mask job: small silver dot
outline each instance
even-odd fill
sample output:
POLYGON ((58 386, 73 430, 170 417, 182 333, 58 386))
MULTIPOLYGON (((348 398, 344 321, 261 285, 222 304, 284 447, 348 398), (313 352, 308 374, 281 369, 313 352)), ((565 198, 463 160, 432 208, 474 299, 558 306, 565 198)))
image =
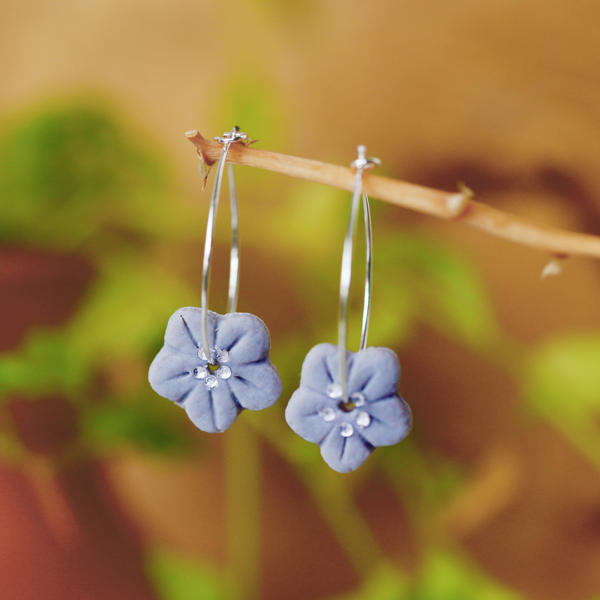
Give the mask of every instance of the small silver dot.
POLYGON ((231 377, 231 370, 229 367, 225 366, 220 366, 220 368, 216 371, 216 375, 222 379, 227 379, 231 377))
POLYGON ((331 398, 336 399, 341 398, 342 394, 342 389, 340 385, 336 383, 331 383, 333 384, 328 385, 326 389, 327 396, 331 398))
POLYGON ((192 371, 192 376, 198 379, 203 379, 207 377, 208 373, 207 369, 206 368, 201 366, 196 366, 192 371))
POLYGON ((354 430, 353 426, 349 423, 342 423, 339 428, 340 434, 343 437, 349 437, 353 435, 354 431, 354 430))
POLYGON ((351 399, 356 407, 359 407, 364 406, 365 402, 366 404, 366 399, 364 395, 360 392, 356 392, 351 395, 351 399))
POLYGON ((318 412, 321 417, 325 422, 329 422, 335 419, 335 413, 333 409, 329 407, 327 407, 318 412))
POLYGON ((229 361, 229 353, 227 350, 216 347, 215 349, 216 359, 219 363, 224 363, 229 361))
POLYGON ((217 378, 213 375, 210 375, 205 378, 204 383, 207 389, 212 389, 218 386, 218 382, 217 378))
POLYGON ((369 426, 371 422, 371 419, 370 414, 364 411, 361 411, 357 413, 356 418, 355 420, 357 425, 361 427, 365 427, 369 426))

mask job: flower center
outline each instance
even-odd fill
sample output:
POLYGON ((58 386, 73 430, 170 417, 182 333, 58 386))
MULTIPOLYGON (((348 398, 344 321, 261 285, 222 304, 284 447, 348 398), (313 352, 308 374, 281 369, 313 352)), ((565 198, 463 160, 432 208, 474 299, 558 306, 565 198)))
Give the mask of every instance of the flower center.
MULTIPOLYGON (((336 406, 343 413, 350 413, 356 409, 366 404, 366 396, 361 392, 353 392, 347 400, 342 400, 342 389, 340 385, 336 383, 330 383, 326 389, 326 393, 329 398, 339 401, 336 406)), ((371 417, 369 413, 363 410, 359 410, 353 415, 355 424, 362 429, 370 425, 371 421, 371 417)), ((319 411, 319 415, 326 423, 335 420, 336 416, 334 409, 330 407, 326 407, 319 411)), ((344 437, 351 437, 354 433, 354 428, 351 423, 345 421, 339 424, 339 433, 344 437)))
MULTIPOLYGON (((227 366, 223 365, 218 361, 225 362, 229 361, 229 355, 227 351, 217 348, 215 350, 211 350, 210 354, 214 361, 213 365, 209 362, 204 366, 195 366, 191 373, 194 378, 203 380, 204 386, 209 390, 217 387, 219 383, 219 379, 225 380, 230 378, 232 374, 231 369, 227 366)), ((199 348, 198 355, 201 359, 206 360, 206 356, 203 350, 199 348)))
POLYGON ((344 412, 352 412, 356 408, 364 406, 366 402, 365 396, 360 392, 354 392, 347 401, 342 401, 338 404, 338 408, 344 412))
POLYGON ((346 402, 342 401, 338 404, 338 408, 344 412, 348 413, 349 412, 353 411, 356 407, 356 406, 352 399, 350 399, 346 402))
MULTIPOLYGON (((229 361, 229 353, 227 350, 216 347, 214 349, 210 348, 210 359, 216 362, 224 363, 229 361)), ((203 360, 209 360, 206 355, 203 348, 201 346, 198 350, 198 356, 203 360)))

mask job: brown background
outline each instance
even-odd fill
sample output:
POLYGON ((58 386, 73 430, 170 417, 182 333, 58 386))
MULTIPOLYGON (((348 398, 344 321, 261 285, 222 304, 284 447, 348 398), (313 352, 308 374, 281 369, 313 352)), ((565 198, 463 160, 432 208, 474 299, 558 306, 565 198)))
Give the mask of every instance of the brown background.
MULTIPOLYGON (((198 196, 200 188, 194 152, 182 133, 196 128, 208 137, 231 128, 230 117, 258 89, 268 97, 273 116, 271 130, 248 133, 268 149, 345 164, 359 142, 384 161, 383 173, 450 191, 460 179, 474 189, 479 201, 546 223, 600 235, 600 4, 594 0, 390 1, 327 0, 298 2, 252 1, 60 1, 3 2, 0 24, 0 109, 11 115, 48 96, 83 92, 104 95, 153 143, 161 146, 184 199, 198 196)), ((585 600, 600 592, 600 478, 596 469, 562 436, 544 422, 530 422, 512 409, 523 400, 513 382, 491 362, 423 327, 402 350, 403 396, 420 399, 413 406, 420 444, 462 466, 468 483, 432 520, 432 529, 452 537, 489 576, 535 600, 585 600)), ((149 598, 139 565, 138 535, 146 546, 164 545, 203 564, 225 565, 223 452, 221 438, 207 440, 211 457, 175 462, 131 451, 104 461, 100 468, 114 494, 118 527, 106 548, 133 544, 129 556, 110 563, 130 565, 118 577, 149 598)), ((393 214, 399 229, 429 235, 466 256, 483 275, 504 333, 527 348, 563 332, 596 330, 600 324, 600 280, 597 262, 569 259, 563 276, 540 282, 539 275, 548 257, 467 228, 397 211, 393 214)), ((360 579, 316 510, 297 473, 263 440, 263 550, 260 598, 320 598, 357 587, 360 579)), ((68 559, 46 562, 56 552, 52 535, 69 535, 70 519, 59 498, 48 513, 38 507, 39 525, 28 516, 5 526, 32 551, 30 565, 10 562, 17 550, 3 547, 6 577, 21 568, 21 582, 44 572, 39 581, 62 581, 42 592, 30 580, 9 598, 66 598, 76 577, 87 570, 68 559), (49 535, 47 550, 41 551, 35 531, 49 535)), ((372 474, 356 478, 356 499, 386 554, 405 569, 416 570, 418 559, 405 514, 381 479, 372 474)), ((273 313, 275 334, 294 329, 281 306, 302 305, 293 286, 260 310, 273 313)), ((253 201, 265 207, 292 201, 281 178, 263 184, 253 201)), ((2 514, 19 487, 46 480, 33 463, 25 482, 5 483, 2 514)), ((92 568, 78 598, 90 598, 95 585, 100 599, 118 597, 97 582, 92 568)), ((249 305, 263 300, 247 286, 249 305)), ((270 271, 280 272, 274 248, 270 271)), ((244 277, 261 276, 250 264, 244 277)), ((87 277, 75 268, 68 280, 87 277)), ((32 501, 53 492, 45 487, 32 501)))

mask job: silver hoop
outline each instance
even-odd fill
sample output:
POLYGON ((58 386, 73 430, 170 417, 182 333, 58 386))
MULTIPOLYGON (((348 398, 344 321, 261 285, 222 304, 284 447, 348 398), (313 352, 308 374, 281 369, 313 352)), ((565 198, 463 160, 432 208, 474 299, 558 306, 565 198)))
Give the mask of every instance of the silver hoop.
POLYGON ((353 248, 359 204, 359 200, 362 195, 366 240, 366 266, 365 287, 361 333, 360 350, 366 349, 370 312, 372 265, 372 229, 370 209, 368 196, 362 193, 362 184, 363 172, 381 164, 380 160, 376 158, 366 158, 366 147, 361 145, 358 149, 358 158, 350 164, 356 171, 355 185, 352 199, 351 212, 343 248, 340 288, 340 306, 338 330, 339 372, 342 402, 348 402, 347 387, 347 361, 346 357, 347 329, 347 308, 352 276, 353 248))
MULTIPOLYGON (((240 131, 239 127, 235 126, 230 132, 225 132, 222 137, 215 136, 215 141, 222 143, 223 147, 219 160, 210 203, 204 250, 201 300, 202 304, 202 342, 204 354, 210 364, 215 364, 215 359, 211 356, 208 337, 208 297, 214 230, 222 180, 228 151, 231 144, 238 141, 246 140, 248 136, 240 131)), ((233 167, 229 163, 228 168, 229 191, 230 195, 232 240, 230 258, 230 269, 228 303, 227 313, 235 312, 237 305, 239 282, 239 247, 237 198, 234 178, 233 167)))

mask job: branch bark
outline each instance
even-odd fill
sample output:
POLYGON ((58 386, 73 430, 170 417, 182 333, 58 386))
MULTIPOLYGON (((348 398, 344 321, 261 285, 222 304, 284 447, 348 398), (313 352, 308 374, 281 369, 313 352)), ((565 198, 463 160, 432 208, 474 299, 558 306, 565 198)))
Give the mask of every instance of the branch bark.
MULTIPOLYGON (((558 258, 574 255, 600 258, 600 237, 562 230, 558 228, 537 224, 524 218, 506 213, 470 199, 467 193, 454 194, 364 172, 363 178, 363 191, 370 196, 422 213, 447 220, 459 221, 495 236, 544 251, 558 258)), ((233 164, 251 166, 351 191, 354 186, 355 173, 353 169, 249 147, 240 142, 231 144, 226 160, 233 164)), ((222 148, 221 144, 207 140, 197 131, 190 131, 185 134, 196 148, 200 159, 210 166, 219 159, 222 148)))

